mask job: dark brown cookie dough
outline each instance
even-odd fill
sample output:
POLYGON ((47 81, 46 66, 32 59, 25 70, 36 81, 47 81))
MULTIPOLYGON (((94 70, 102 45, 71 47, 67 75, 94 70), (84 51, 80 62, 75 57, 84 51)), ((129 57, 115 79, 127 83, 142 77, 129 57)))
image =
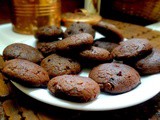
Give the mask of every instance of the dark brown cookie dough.
POLYGON ((14 43, 10 45, 9 45, 4 49, 3 54, 3 55, 6 60, 14 59, 16 58, 28 60, 35 63, 39 62, 44 58, 42 54, 35 48, 31 46, 25 44, 19 43, 14 43))
POLYGON ((80 50, 92 45, 93 43, 93 39, 92 35, 91 35, 88 33, 81 33, 79 34, 73 35, 57 42, 57 50, 62 51, 78 50, 80 50))
POLYGON ((95 39, 93 46, 94 46, 106 49, 107 50, 110 52, 116 47, 120 44, 108 41, 108 39, 106 38, 101 38, 96 40, 95 39))
POLYGON ((46 56, 47 55, 48 55, 52 54, 56 52, 57 45, 57 41, 52 41, 54 42, 37 42, 37 48, 42 54, 46 56))
POLYGON ((126 41, 121 42, 120 45, 113 49, 112 54, 115 58, 115 59, 120 60, 136 59, 138 59, 142 56, 148 55, 152 50, 153 47, 152 46, 150 42, 146 39, 132 38, 134 39, 130 39, 126 41))
POLYGON ((110 93, 115 94, 123 93, 131 90, 140 84, 140 76, 138 72, 133 68, 129 66, 124 64, 114 63, 105 63, 93 68, 90 72, 89 75, 89 77, 96 81, 99 84, 102 91, 110 93))
POLYGON ((95 31, 90 24, 82 22, 75 22, 70 26, 68 27, 64 33, 64 38, 68 37, 75 34, 84 33, 88 33, 92 35, 94 38, 95 34, 95 31))
POLYGON ((109 23, 102 21, 98 22, 97 24, 93 25, 93 28, 100 33, 106 37, 111 41, 113 41, 117 43, 121 41, 123 41, 123 39, 124 39, 122 34, 120 30, 115 26, 109 23))
POLYGON ((62 37, 63 33, 62 29, 55 26, 42 26, 44 27, 40 27, 35 33, 35 39, 36 37, 39 41, 43 41, 47 42, 57 40, 57 38, 62 37))
POLYGON ((42 86, 46 86, 49 80, 50 80, 47 72, 40 66, 32 62, 26 60, 20 59, 12 59, 14 60, 10 60, 6 62, 4 68, 2 70, 3 73, 12 80, 14 80, 18 82, 23 84, 24 85, 38 87, 42 86))
POLYGON ((110 52, 105 49, 93 46, 89 49, 86 49, 80 52, 80 56, 83 58, 90 60, 101 61, 107 61, 112 59, 112 54, 111 56, 110 52))
POLYGON ((141 59, 137 62, 136 61, 135 67, 140 73, 144 75, 145 74, 152 74, 159 73, 160 71, 160 50, 158 49, 153 49, 152 53, 147 56, 146 57, 141 59))
POLYGON ((50 78, 61 75, 68 74, 78 74, 80 72, 81 68, 80 64, 76 61, 70 58, 63 57, 56 54, 53 54, 49 56, 42 60, 41 65, 48 73, 50 77, 50 78))
POLYGON ((69 100, 77 102, 87 102, 96 99, 100 92, 100 89, 98 84, 90 78, 87 77, 83 77, 75 75, 61 75, 63 76, 59 76, 55 77, 49 81, 48 85, 48 89, 49 89, 51 93, 58 97, 69 100))

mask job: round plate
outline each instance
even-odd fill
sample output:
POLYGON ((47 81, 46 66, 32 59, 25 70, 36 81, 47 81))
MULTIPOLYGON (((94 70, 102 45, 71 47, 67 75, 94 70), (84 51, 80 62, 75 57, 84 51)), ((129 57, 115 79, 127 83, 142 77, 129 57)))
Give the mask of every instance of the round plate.
MULTIPOLYGON (((119 109, 124 108, 136 105, 148 100, 160 92, 160 86, 159 88, 160 82, 160 73, 158 74, 151 75, 149 76, 141 77, 141 83, 139 86, 132 90, 128 92, 121 94, 116 95, 112 95, 105 93, 101 93, 96 100, 90 102, 84 103, 80 103, 72 102, 65 100, 57 98, 50 94, 50 92, 45 88, 30 88, 23 86, 20 84, 13 81, 12 82, 18 89, 26 94, 31 97, 38 100, 48 104, 64 108, 72 109, 76 110, 91 111, 111 110, 119 109)), ((19 42, 34 46, 36 42, 35 38, 31 35, 25 35, 14 33, 11 29, 11 24, 0 25, 0 37, 1 35, 0 47, 1 53, 6 46, 12 43, 19 42)), ((89 69, 85 69, 78 75, 83 76, 87 76, 88 78, 89 69)), ((98 38, 103 37, 98 33, 96 33, 96 38, 98 38)))

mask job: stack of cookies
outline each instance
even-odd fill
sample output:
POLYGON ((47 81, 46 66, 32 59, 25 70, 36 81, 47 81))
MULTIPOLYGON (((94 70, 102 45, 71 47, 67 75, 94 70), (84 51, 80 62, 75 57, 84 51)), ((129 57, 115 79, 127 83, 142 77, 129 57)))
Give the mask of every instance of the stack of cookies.
POLYGON ((47 87, 51 94, 55 96, 60 98, 78 102, 87 102, 96 99, 100 93, 100 91, 109 94, 119 94, 130 91, 138 86, 141 82, 140 75, 148 74, 152 74, 160 72, 160 51, 152 47, 148 40, 144 39, 140 39, 136 38, 128 40, 124 40, 123 36, 117 27, 108 23, 101 21, 96 24, 92 26, 86 23, 76 22, 74 23, 64 31, 62 29, 55 26, 45 26, 38 29, 35 34, 35 38, 37 39, 37 44, 36 48, 23 44, 17 43, 7 46, 4 50, 3 55, 6 61, 5 65, 2 71, 5 75, 11 79, 16 81, 24 85, 35 87, 47 87), (84 68, 91 68, 88 77, 83 77, 78 75, 84 68), (95 39, 95 31, 101 33, 104 37, 99 39, 95 39))

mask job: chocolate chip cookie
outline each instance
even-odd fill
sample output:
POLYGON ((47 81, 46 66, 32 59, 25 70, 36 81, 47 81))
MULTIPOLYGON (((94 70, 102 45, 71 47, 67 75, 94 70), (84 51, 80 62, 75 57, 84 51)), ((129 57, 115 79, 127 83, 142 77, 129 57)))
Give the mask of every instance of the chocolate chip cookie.
POLYGON ((113 94, 117 94, 126 92, 131 90, 138 86, 141 82, 140 80, 140 76, 138 72, 133 68, 129 66, 124 64, 114 63, 105 63, 93 68, 90 72, 89 75, 89 77, 96 81, 99 85, 102 91, 113 94))
POLYGON ((141 58, 141 57, 149 54, 150 52, 151 54, 152 48, 153 48, 151 44, 147 39, 133 38, 134 39, 130 39, 126 41, 121 42, 120 45, 113 49, 112 54, 113 55, 115 59, 120 60, 130 60, 137 59, 141 58))
POLYGON ((37 42, 37 48, 42 54, 46 56, 51 54, 56 53, 57 45, 57 41, 52 41, 54 42, 37 42))
POLYGON ((37 63, 39 62, 44 58, 42 54, 35 48, 26 44, 20 43, 14 43, 10 45, 9 45, 5 48, 3 52, 3 57, 4 55, 5 60, 15 59, 16 58, 28 60, 32 62, 37 63))
POLYGON ((112 52, 112 50, 120 44, 112 42, 111 42, 107 39, 109 38, 99 38, 101 39, 96 39, 93 44, 93 46, 94 46, 106 49, 107 50, 110 52, 112 52))
POLYGON ((6 62, 4 68, 2 70, 3 73, 12 80, 16 80, 15 81, 23 84, 24 85, 38 87, 45 86, 45 88, 47 84, 49 80, 50 80, 47 72, 40 66, 32 62, 26 60, 20 59, 12 59, 14 60, 10 60, 6 62))
POLYGON ((84 33, 88 33, 92 35, 94 38, 95 34, 95 31, 90 24, 82 22, 73 22, 75 23, 71 24, 72 25, 68 27, 64 33, 64 38, 68 37, 75 34, 84 33))
POLYGON ((48 73, 50 77, 50 78, 61 75, 68 74, 77 74, 81 71, 81 67, 79 63, 76 61, 70 58, 65 57, 55 54, 51 54, 53 55, 50 55, 44 59, 42 60, 41 65, 48 73))
POLYGON ((69 51, 73 50, 71 51, 77 50, 75 51, 80 50, 92 45, 93 43, 93 36, 88 33, 81 33, 79 34, 73 35, 57 42, 57 50, 65 52, 65 51, 69 51))
POLYGON ((62 37, 63 33, 62 29, 57 27, 53 25, 54 26, 44 26, 39 28, 35 33, 35 38, 39 40, 40 41, 48 41, 46 42, 57 40, 57 38, 62 37))
POLYGON ((91 60, 92 62, 92 60, 97 61, 108 61, 112 59, 112 54, 111 56, 110 52, 105 49, 93 46, 89 49, 86 49, 80 52, 80 57, 87 60, 91 60))
POLYGON ((122 39, 124 39, 122 34, 120 30, 115 26, 112 24, 102 21, 98 22, 97 24, 93 25, 93 28, 100 33, 106 37, 110 40, 118 43, 119 42, 124 40, 122 39))
POLYGON ((61 98, 77 102, 87 102, 96 99, 100 92, 100 89, 98 84, 90 78, 86 77, 83 77, 75 75, 61 75, 63 76, 59 76, 55 77, 49 81, 48 86, 48 88, 52 94, 60 98, 61 98))
POLYGON ((153 49, 152 53, 147 56, 144 58, 143 58, 136 62, 135 67, 140 73, 144 75, 145 74, 152 74, 159 73, 160 71, 160 50, 158 49, 153 49))

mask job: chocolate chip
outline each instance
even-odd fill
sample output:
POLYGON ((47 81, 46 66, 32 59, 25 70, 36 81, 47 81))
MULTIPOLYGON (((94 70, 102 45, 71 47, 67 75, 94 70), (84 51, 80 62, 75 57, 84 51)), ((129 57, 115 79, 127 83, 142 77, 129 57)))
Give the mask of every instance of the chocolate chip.
POLYGON ((122 72, 120 70, 118 74, 117 72, 117 76, 122 76, 122 72))
POLYGON ((114 81, 114 78, 110 78, 109 81, 114 81))

